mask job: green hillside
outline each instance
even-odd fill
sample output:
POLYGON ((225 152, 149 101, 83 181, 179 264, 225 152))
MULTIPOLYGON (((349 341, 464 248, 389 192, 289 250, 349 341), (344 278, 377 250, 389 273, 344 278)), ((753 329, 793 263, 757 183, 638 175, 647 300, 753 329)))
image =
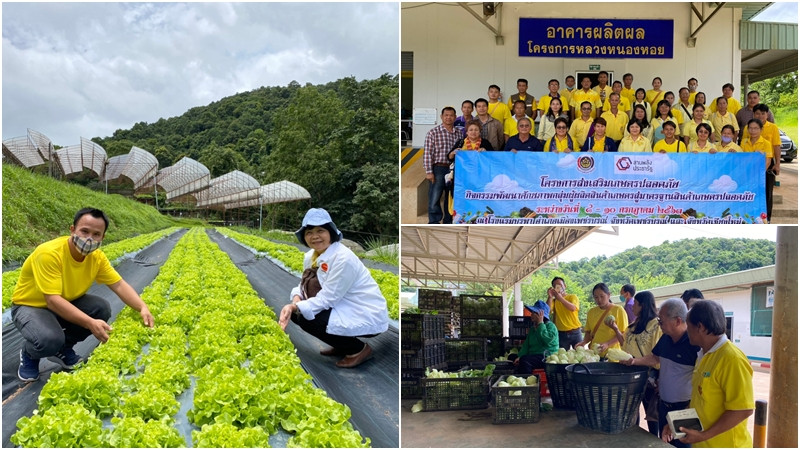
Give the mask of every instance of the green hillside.
POLYGON ((4 264, 11 262, 21 262, 38 244, 67 233, 77 210, 89 206, 104 210, 109 217, 110 223, 106 238, 107 244, 142 234, 155 231, 174 225, 175 221, 161 214, 154 208, 117 195, 108 195, 74 184, 62 182, 49 177, 34 174, 25 169, 3 163, 2 174, 2 259, 4 264))

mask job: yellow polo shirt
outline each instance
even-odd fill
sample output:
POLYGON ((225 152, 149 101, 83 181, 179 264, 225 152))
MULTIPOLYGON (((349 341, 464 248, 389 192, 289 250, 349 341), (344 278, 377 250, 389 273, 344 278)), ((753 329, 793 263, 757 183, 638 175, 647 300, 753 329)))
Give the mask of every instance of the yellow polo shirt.
MULTIPOLYGON (((726 410, 752 410, 755 406, 752 380, 753 370, 744 353, 728 340, 718 348, 707 353, 696 363, 692 378, 692 392, 690 407, 695 408, 704 429, 709 429, 715 424, 726 410)), ((692 447, 713 448, 752 448, 753 443, 747 427, 748 420, 744 420, 731 429, 705 441, 693 444, 692 447)))
POLYGON ((607 121, 606 132, 607 136, 616 141, 620 141, 623 139, 629 119, 628 115, 620 110, 615 116, 611 111, 602 112, 604 113, 600 116, 607 121))
POLYGON ((23 264, 17 284, 12 294, 12 304, 46 308, 45 295, 59 295, 68 301, 72 301, 84 295, 95 281, 100 284, 110 285, 120 281, 121 277, 111 265, 104 253, 98 249, 86 256, 83 262, 76 262, 70 253, 68 241, 72 236, 63 236, 39 245, 28 257, 23 264))
POLYGON ((660 153, 662 150, 667 153, 677 153, 681 152, 684 153, 687 151, 685 143, 677 137, 675 137, 675 141, 671 144, 667 144, 665 139, 660 140, 653 146, 652 151, 655 153, 660 153))
MULTIPOLYGON (((631 104, 629 100, 625 97, 621 95, 620 98, 620 102, 618 106, 619 110, 627 113, 631 108, 631 104)), ((611 107, 607 96, 603 104, 603 111, 610 111, 611 107)))
POLYGON ((581 328, 581 324, 579 319, 580 302, 576 294, 565 294, 563 298, 578 308, 574 311, 571 311, 564 306, 561 302, 556 299, 553 299, 551 307, 552 314, 551 318, 555 324, 558 331, 566 332, 581 328))
POLYGON ((769 167, 770 161, 773 157, 773 149, 769 142, 762 137, 758 137, 760 138, 753 144, 750 139, 743 141, 741 147, 743 152, 761 152, 765 154, 765 162, 766 160, 765 170, 769 167))
POLYGON ((721 129, 726 125, 732 125, 734 129, 738 132, 740 129, 737 121, 734 115, 729 110, 726 115, 722 116, 718 112, 714 112, 710 115, 709 120, 711 121, 714 132, 714 141, 716 142, 720 141, 721 137, 721 129))
MULTIPOLYGON (((763 138, 770 143, 773 147, 776 146, 780 147, 781 143, 779 130, 777 126, 769 121, 765 121, 763 125, 761 136, 763 138)), ((743 130, 742 143, 745 140, 749 140, 749 131, 746 126, 743 130)))
POLYGON ((714 144, 710 140, 706 141, 706 145, 704 147, 700 147, 697 140, 691 141, 691 139, 688 148, 688 152, 709 153, 711 149, 718 150, 714 144))
POLYGON ((555 135, 546 140, 544 148, 544 152, 549 152, 550 146, 552 141, 555 140, 555 151, 561 153, 567 150, 574 151, 580 151, 580 148, 569 148, 569 140, 566 136, 563 140, 559 139, 555 135))
MULTIPOLYGON (((549 109, 550 103, 553 97, 550 97, 549 93, 539 98, 537 109, 542 112, 542 115, 545 115, 549 109)), ((569 111, 570 101, 565 96, 561 95, 559 98, 562 104, 562 111, 569 111)))
POLYGON ((585 101, 589 101, 592 105, 592 113, 591 117, 594 118, 596 117, 596 109, 602 107, 602 103, 599 95, 596 91, 592 90, 585 92, 581 89, 573 93, 571 103, 572 107, 576 109, 576 111, 580 111, 580 105, 585 101))
POLYGON ((689 100, 688 100, 690 104, 694 105, 695 99, 697 92, 690 92, 689 95, 689 100))
POLYGON ((715 144, 717 146, 717 150, 720 152, 730 152, 728 151, 733 150, 736 152, 741 152, 743 151, 741 147, 734 142, 732 141, 726 145, 723 145, 720 140, 720 142, 715 144))
MULTIPOLYGON (((734 98, 732 97, 727 99, 728 105, 727 111, 735 115, 741 108, 741 104, 734 98)), ((717 111, 716 102, 716 97, 712 99, 709 109, 712 113, 717 111)))
POLYGON ((588 133, 591 128, 593 123, 593 119, 589 117, 588 121, 584 121, 582 117, 578 117, 571 125, 569 131, 570 136, 576 141, 576 147, 582 147, 588 136, 588 133))
POLYGON ((652 89, 646 91, 646 95, 645 100, 646 102, 650 103, 652 109, 655 113, 658 102, 664 99, 666 93, 667 92, 663 90, 658 92, 652 89))
POLYGON ((571 91, 566 88, 562 88, 559 92, 559 95, 567 100, 567 102, 571 102, 572 93, 576 91, 578 89, 576 88, 575 88, 571 91))
MULTIPOLYGON (((683 123, 681 136, 688 136, 691 141, 697 141, 697 135, 696 130, 698 125, 692 118, 690 121, 683 123)), ((712 130, 709 139, 712 139, 714 134, 714 128, 713 124, 709 121, 705 119, 701 122, 710 125, 712 130)))
POLYGON ((629 102, 632 105, 635 100, 635 93, 636 89, 632 88, 628 89, 623 86, 623 87, 620 93, 623 98, 626 98, 629 102))
MULTIPOLYGON (((610 327, 602 323, 596 327, 596 326, 604 312, 601 308, 596 306, 588 311, 586 324, 583 330, 587 333, 591 332, 597 327, 596 335, 593 336, 590 345, 597 344, 601 344, 610 340, 616 336, 615 331, 610 327)), ((619 329, 624 330, 628 328, 628 320, 626 311, 619 304, 612 304, 611 309, 606 316, 614 316, 619 329)), ((621 348, 618 342, 608 348, 621 348)), ((605 356, 604 352, 601 356, 605 356)))
POLYGON ((511 114, 508 108, 505 103, 497 101, 499 102, 488 104, 488 114, 497 120, 503 125, 505 124, 505 121, 511 118, 511 114))
MULTIPOLYGON (((510 137, 518 134, 518 130, 517 125, 519 119, 512 115, 510 119, 505 121, 504 128, 504 133, 510 137)), ((524 116, 530 120, 532 128, 531 129, 531 134, 533 134, 533 129, 534 121, 529 116, 524 116)))
POLYGON ((652 152, 652 149, 650 140, 641 135, 637 141, 633 141, 630 136, 627 136, 622 139, 618 148, 618 152, 652 152))

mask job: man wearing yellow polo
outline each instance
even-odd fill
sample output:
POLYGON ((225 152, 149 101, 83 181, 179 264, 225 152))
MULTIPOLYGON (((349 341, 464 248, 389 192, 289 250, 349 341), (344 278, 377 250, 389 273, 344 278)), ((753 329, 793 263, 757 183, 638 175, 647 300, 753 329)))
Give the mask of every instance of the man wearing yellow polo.
POLYGON ((551 282, 551 288, 548 289, 548 299, 547 303, 551 311, 551 317, 555 324, 558 331, 559 339, 559 347, 568 350, 574 347, 583 340, 581 329, 581 324, 578 315, 580 306, 580 302, 577 296, 573 294, 567 294, 564 279, 560 277, 554 277, 551 282))
POLYGON ((707 300, 700 300, 693 305, 687 316, 687 330, 690 343, 701 347, 692 377, 692 391, 690 407, 695 408, 703 427, 703 431, 681 428, 677 431, 685 432, 686 436, 680 441, 693 447, 740 448, 753 446, 752 438, 747 427, 747 420, 754 410, 754 397, 752 379, 753 370, 746 356, 725 335, 725 317, 723 309, 718 303, 707 300))
POLYGON ((584 76, 581 80, 581 89, 573 93, 571 103, 573 110, 573 120, 578 117, 578 112, 581 104, 585 101, 589 101, 593 107, 591 117, 595 118, 602 114, 602 107, 603 105, 600 99, 600 95, 595 91, 591 89, 591 80, 588 76, 584 76))

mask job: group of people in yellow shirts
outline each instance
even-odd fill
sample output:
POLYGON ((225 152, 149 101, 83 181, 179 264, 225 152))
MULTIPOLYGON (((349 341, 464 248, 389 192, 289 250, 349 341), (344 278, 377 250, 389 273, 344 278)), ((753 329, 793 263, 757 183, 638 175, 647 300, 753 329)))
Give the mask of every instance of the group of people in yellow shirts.
POLYGON ((713 153, 760 152, 765 156, 767 220, 771 219, 773 185, 780 170, 780 134, 768 106, 760 102, 758 91, 748 91, 745 107, 733 95, 734 87, 730 82, 722 86, 722 93, 707 106, 705 93, 697 91, 698 81, 690 77, 686 86, 680 88, 677 102, 673 92, 663 90, 661 77, 654 77, 651 90, 633 87, 633 75, 627 72, 621 80, 608 84, 609 74, 602 70, 597 77, 598 84, 594 86, 589 76, 581 76, 580 88, 576 88, 574 75, 565 78, 566 88, 561 88, 558 79, 548 80, 548 92, 537 100, 528 91, 528 80, 520 78, 517 82, 517 92, 503 103, 500 86, 492 84, 487 91, 488 99, 466 100, 461 104, 462 115, 456 119, 455 126, 464 137, 454 149, 561 152, 584 151, 603 152, 713 153), (471 126, 475 137, 480 132, 478 142, 466 135, 471 126), (479 113, 472 117, 473 109, 479 113))

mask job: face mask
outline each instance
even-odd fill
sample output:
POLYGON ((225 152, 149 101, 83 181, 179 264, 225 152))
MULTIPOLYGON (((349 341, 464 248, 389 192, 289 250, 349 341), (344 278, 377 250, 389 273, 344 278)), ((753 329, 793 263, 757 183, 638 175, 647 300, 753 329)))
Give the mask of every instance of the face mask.
POLYGON ((73 235, 72 238, 74 244, 77 250, 84 256, 88 255, 100 247, 103 241, 95 241, 90 238, 83 239, 77 235, 73 235))
POLYGON ((624 296, 623 295, 619 295, 619 298, 621 302, 625 302, 626 300, 624 296))
POLYGON ((727 144, 731 142, 732 140, 732 138, 727 136, 721 136, 721 141, 725 144, 727 144))
POLYGON ((566 86, 567 90, 572 91, 574 88, 574 86, 566 86))

